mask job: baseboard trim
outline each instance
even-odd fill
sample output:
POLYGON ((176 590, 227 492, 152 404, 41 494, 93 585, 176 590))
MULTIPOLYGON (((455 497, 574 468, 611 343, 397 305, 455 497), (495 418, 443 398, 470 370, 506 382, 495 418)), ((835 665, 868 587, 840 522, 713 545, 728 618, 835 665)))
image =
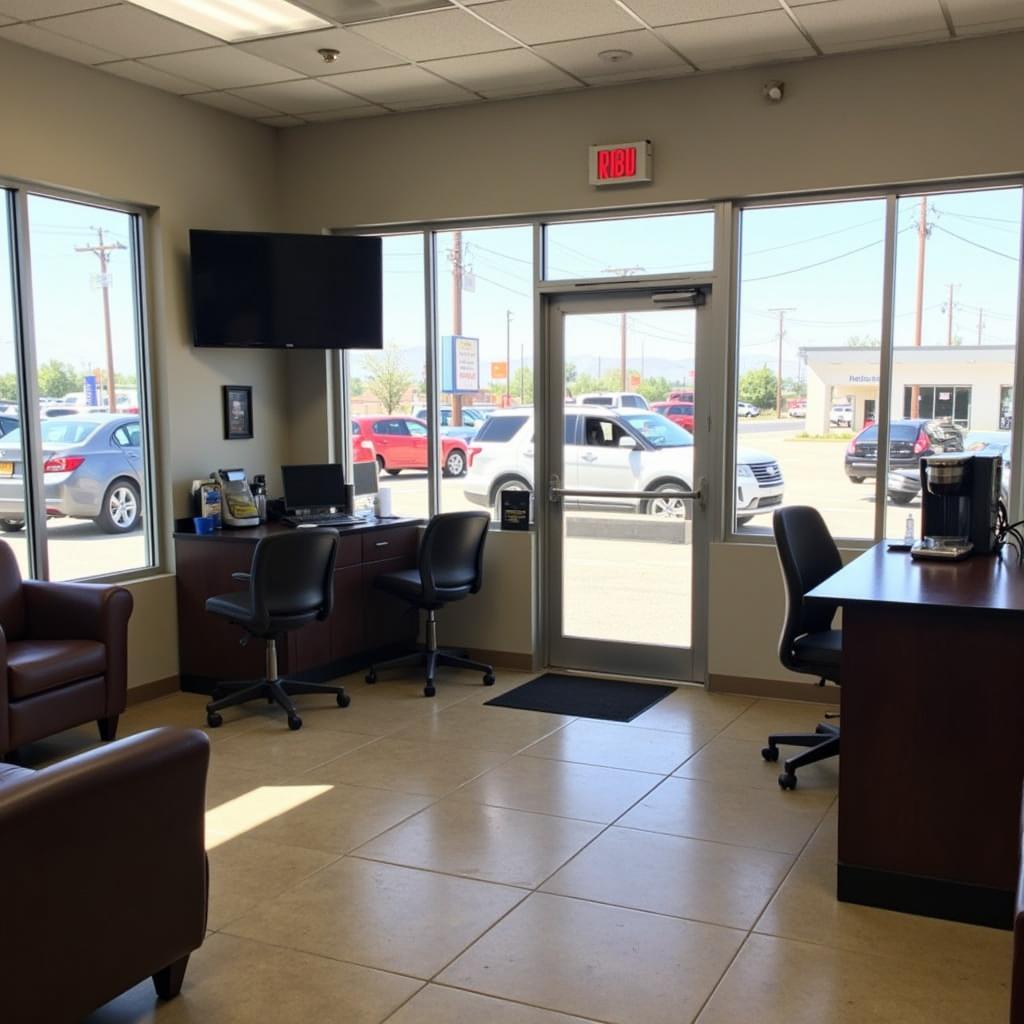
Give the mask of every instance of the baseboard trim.
POLYGON ((500 651, 476 649, 469 649, 469 657, 497 667, 521 671, 530 671, 535 669, 533 653, 500 651))
POLYGON ((127 693, 127 706, 131 706, 176 692, 181 689, 179 676, 174 675, 128 688, 127 693))
POLYGON ((801 701, 836 706, 839 702, 839 689, 831 684, 821 687, 809 682, 805 683, 796 681, 710 674, 708 688, 710 692, 758 697, 801 701))

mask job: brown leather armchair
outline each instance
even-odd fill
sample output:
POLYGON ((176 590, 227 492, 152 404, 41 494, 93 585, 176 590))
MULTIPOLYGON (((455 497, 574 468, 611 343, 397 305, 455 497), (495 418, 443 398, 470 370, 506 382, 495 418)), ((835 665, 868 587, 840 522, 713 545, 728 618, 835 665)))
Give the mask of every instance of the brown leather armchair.
POLYGON ((0 756, 20 746, 95 719, 103 741, 115 738, 118 716, 125 709, 127 686, 127 624, 133 608, 132 594, 120 586, 23 580, 12 549, 6 542, 0 541, 0 756))
POLYGON ((160 998, 171 998, 179 992, 190 953, 202 944, 206 928, 207 870, 204 843, 204 798, 210 743, 202 731, 157 728, 36 771, 0 764, 0 876, 4 881, 4 924, 0 929, 0 1019, 21 1024, 75 1024, 84 1016, 151 975, 160 998))

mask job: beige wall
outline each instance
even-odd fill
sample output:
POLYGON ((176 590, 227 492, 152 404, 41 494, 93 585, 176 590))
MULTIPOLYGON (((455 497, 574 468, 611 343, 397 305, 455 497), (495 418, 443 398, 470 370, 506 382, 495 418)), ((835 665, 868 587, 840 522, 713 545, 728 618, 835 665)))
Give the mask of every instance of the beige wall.
MULTIPOLYGON (((158 433, 157 450, 162 538, 169 542, 172 516, 186 514, 188 481, 221 465, 244 465, 252 471, 275 469, 282 462, 287 442, 285 354, 194 350, 189 339, 185 271, 189 227, 262 229, 275 226, 280 192, 276 171, 276 139, 272 130, 134 83, 0 41, 0 177, 19 178, 149 206, 156 210, 148 221, 151 292, 150 319, 158 433), (255 440, 228 443, 222 440, 221 384, 253 385, 255 440)), ((172 676, 177 670, 176 618, 173 577, 132 585, 136 601, 131 630, 130 685, 172 676)))

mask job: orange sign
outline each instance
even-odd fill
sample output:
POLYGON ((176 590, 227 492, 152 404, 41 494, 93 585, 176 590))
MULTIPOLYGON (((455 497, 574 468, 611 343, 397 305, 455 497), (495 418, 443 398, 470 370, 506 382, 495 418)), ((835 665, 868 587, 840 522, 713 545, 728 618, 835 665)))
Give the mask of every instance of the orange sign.
POLYGON ((505 380, 508 376, 508 364, 503 360, 498 362, 492 362, 490 366, 490 376, 492 380, 505 380))
POLYGON ((642 378, 639 372, 631 371, 628 378, 629 390, 636 392, 640 386, 642 378))

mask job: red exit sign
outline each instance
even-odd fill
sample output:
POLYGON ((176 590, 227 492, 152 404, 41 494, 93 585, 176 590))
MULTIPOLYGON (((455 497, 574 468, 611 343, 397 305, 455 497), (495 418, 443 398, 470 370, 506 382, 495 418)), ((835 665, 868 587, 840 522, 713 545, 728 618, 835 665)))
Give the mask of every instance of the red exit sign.
POLYGON ((590 146, 589 151, 589 183, 596 186, 617 185, 638 182, 648 182, 652 180, 652 143, 648 140, 635 142, 590 146))

